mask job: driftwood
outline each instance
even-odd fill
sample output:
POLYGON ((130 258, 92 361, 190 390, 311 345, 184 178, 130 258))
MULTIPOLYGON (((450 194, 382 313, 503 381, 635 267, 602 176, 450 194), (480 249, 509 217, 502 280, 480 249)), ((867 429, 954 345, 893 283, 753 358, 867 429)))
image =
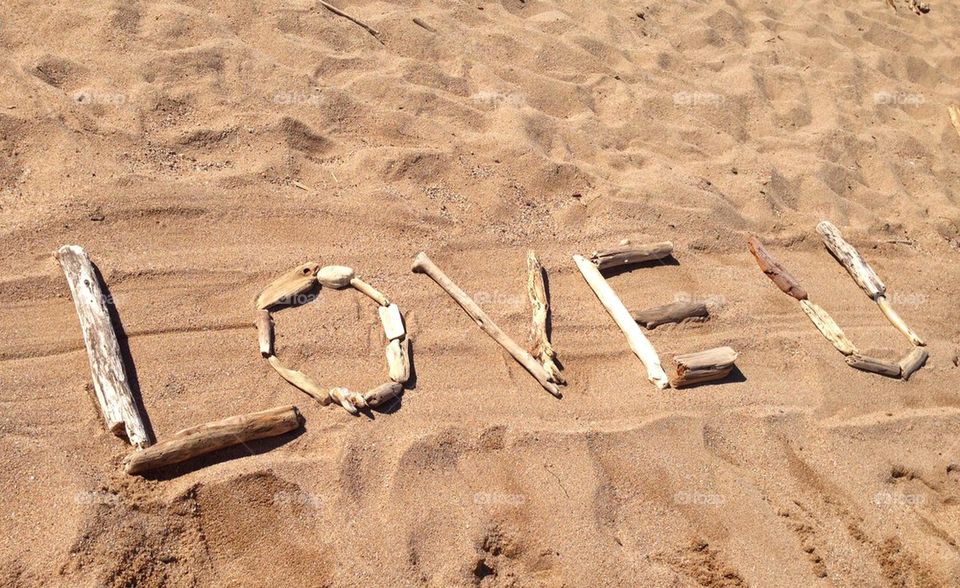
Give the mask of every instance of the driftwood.
POLYGON ((296 267, 275 280, 260 293, 255 301, 257 309, 267 309, 296 302, 296 298, 312 289, 317 283, 316 275, 319 269, 319 264, 312 262, 308 262, 296 267))
POLYGON ((409 347, 410 343, 408 338, 404 337, 403 338, 390 340, 385 349, 386 359, 388 367, 388 371, 390 379, 398 383, 404 383, 408 381, 410 376, 409 347))
POLYGON ((835 348, 843 354, 848 356, 859 352, 854 344, 848 339, 840 327, 828 313, 825 309, 808 300, 801 300, 800 305, 811 321, 826 339, 832 343, 835 348))
POLYGON ((532 308, 532 317, 531 334, 533 343, 532 348, 533 355, 540 361, 550 380, 558 384, 566 384, 556 363, 556 354, 549 339, 547 331, 547 322, 550 310, 549 302, 547 298, 544 276, 545 271, 535 252, 530 250, 527 257, 528 277, 527 289, 532 308))
POLYGON ((278 436, 296 429, 301 425, 301 415, 295 406, 285 406, 254 413, 237 416, 189 428, 174 434, 171 438, 146 449, 131 454, 124 461, 125 473, 134 475, 158 468, 182 462, 213 451, 262 438, 278 436))
POLYGON ((598 267, 592 262, 579 255, 574 255, 573 258, 584 278, 604 307, 625 335, 632 350, 646 367, 648 379, 660 389, 666 389, 669 385, 669 380, 662 367, 657 353, 614 291, 605 280, 598 267))
POLYGON ((389 306, 390 302, 386 296, 370 285, 358 278, 354 278, 350 280, 350 284, 353 288, 366 295, 382 306, 389 306))
POLYGON ((754 235, 748 239, 748 246, 751 253, 755 258, 760 268, 782 291, 798 300, 806 300, 809 296, 796 279, 765 249, 760 241, 754 235))
POLYGON ((261 309, 256 311, 255 325, 258 333, 258 341, 260 352, 263 357, 268 357, 273 355, 274 332, 274 323, 269 311, 261 309))
POLYGON ((589 257, 600 270, 616 267, 661 259, 671 256, 673 251, 673 242, 661 242, 652 244, 634 245, 629 243, 605 250, 595 252, 589 257))
POLYGON ((477 324, 479 328, 492 338, 518 361, 548 392, 559 398, 561 394, 557 385, 550 381, 550 376, 539 362, 528 352, 519 345, 495 324, 492 320, 475 302, 434 264, 424 252, 420 252, 415 258, 412 268, 413 272, 426 274, 438 284, 446 293, 452 297, 477 324))
POLYGON ((333 13, 346 19, 361 27, 378 40, 383 45, 383 41, 380 37, 380 32, 362 21, 346 13, 329 3, 323 0, 318 0, 318 3, 326 8, 333 13))
POLYGON ((137 448, 144 448, 152 443, 135 401, 124 366, 116 333, 108 312, 107 303, 92 262, 83 248, 79 246, 63 246, 54 255, 64 271, 77 311, 92 375, 94 393, 106 426, 115 435, 124 437, 137 448))
POLYGON ((857 355, 851 355, 846 358, 847 364, 856 369, 895 378, 899 378, 901 374, 901 369, 899 365, 887 362, 874 358, 857 355))
POLYGON ((679 323, 689 319, 705 319, 709 317, 709 312, 705 303, 699 302, 688 302, 680 301, 643 310, 630 310, 630 314, 634 321, 651 330, 660 325, 671 323, 679 323))
POLYGON ((412 20, 417 25, 432 33, 437 33, 436 29, 429 25, 421 19, 415 16, 412 20))
POLYGON ((401 313, 395 303, 388 306, 380 306, 378 309, 380 318, 384 331, 384 333, 388 341, 403 338, 406 334, 401 313))
POLYGON ((957 133, 960 137, 960 106, 956 105, 952 105, 948 107, 948 111, 951 122, 957 133))
POLYGON ((321 267, 317 273, 317 279, 322 286, 327 288, 340 289, 350 286, 351 280, 356 276, 354 271, 351 267, 336 265, 321 267))
POLYGON ((399 398, 403 391, 402 384, 395 382, 389 382, 376 387, 366 392, 364 395, 367 405, 371 407, 377 407, 395 399, 399 398))
POLYGON ((925 348, 915 347, 903 357, 898 362, 900 369, 902 379, 907 380, 925 363, 929 355, 925 348))
POLYGON ((878 305, 888 320, 910 340, 913 345, 923 346, 924 342, 917 334, 910 329, 892 307, 885 297, 886 288, 882 281, 876 273, 853 246, 844 240, 838 229, 828 221, 823 221, 817 225, 817 230, 820 234, 826 246, 857 283, 878 305))
POLYGON ((674 361, 676 365, 676 376, 670 380, 671 385, 677 388, 722 379, 728 376, 731 372, 738 355, 736 351, 729 347, 724 346, 694 353, 675 356, 674 361))
POLYGON ((308 376, 300 371, 284 367, 276 356, 272 355, 266 358, 268 362, 275 371, 289 383, 325 405, 330 403, 331 399, 328 391, 323 388, 308 376))

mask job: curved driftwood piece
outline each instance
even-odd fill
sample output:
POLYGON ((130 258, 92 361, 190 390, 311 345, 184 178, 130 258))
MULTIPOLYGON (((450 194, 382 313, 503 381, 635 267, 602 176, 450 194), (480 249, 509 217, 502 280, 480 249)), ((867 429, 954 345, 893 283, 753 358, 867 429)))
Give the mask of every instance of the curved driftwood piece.
POLYGON ((314 287, 317 282, 316 275, 319 269, 319 264, 312 262, 307 262, 287 272, 275 280, 260 293, 256 300, 256 309, 269 309, 276 306, 294 303, 298 296, 307 292, 314 287))
POLYGON ((351 280, 355 278, 355 271, 347 266, 331 265, 320 268, 317 274, 317 279, 321 286, 336 289, 341 289, 350 286, 351 280))
POLYGON ((550 310, 549 302, 547 298, 544 276, 545 271, 535 252, 530 250, 527 257, 528 277, 528 295, 532 308, 532 321, 531 330, 533 355, 538 358, 551 381, 558 384, 566 384, 556 362, 556 354, 549 339, 547 332, 547 322, 550 310))
POLYGON ((148 447, 152 442, 136 404, 124 366, 116 333, 110 318, 106 300, 92 262, 84 249, 79 246, 63 246, 54 255, 64 271, 74 302, 81 328, 91 370, 94 392, 106 426, 115 435, 125 438, 137 448, 148 447))
POLYGON ((401 312, 396 304, 391 304, 388 306, 380 306, 378 309, 379 315, 387 340, 399 339, 405 337, 406 333, 401 312))
POLYGON ((658 356, 653 346, 645 336, 622 302, 600 272, 599 268, 592 262, 579 255, 574 255, 573 258, 584 278, 604 307, 625 335, 631 348, 647 369, 647 378, 660 389, 666 389, 669 385, 669 380, 662 367, 658 356))
POLYGON ((782 291, 798 300, 806 300, 809 296, 799 283, 764 247, 757 237, 751 236, 748 240, 748 247, 751 253, 755 258, 760 268, 782 291))
POLYGON ((661 259, 671 256, 673 252, 673 245, 671 241, 638 245, 627 244, 604 250, 594 252, 590 258, 600 270, 616 267, 661 259))
POLYGON ((859 352, 854 344, 847 338, 842 330, 825 309, 808 300, 801 300, 800 305, 811 321, 826 339, 832 343, 835 348, 843 354, 848 356, 859 352))
POLYGON ((670 380, 671 385, 677 388, 690 385, 723 379, 731 373, 738 354, 734 349, 725 346, 689 354, 678 355, 673 358, 676 365, 676 376, 670 380))
POLYGON ((899 365, 887 362, 874 358, 858 355, 851 355, 846 358, 847 364, 856 369, 895 378, 899 378, 901 374, 901 369, 899 365))
POLYGON ((350 284, 353 288, 366 295, 382 306, 389 306, 390 302, 386 296, 370 285, 358 278, 354 278, 350 280, 350 284))
POLYGON ((281 435, 296 429, 301 425, 301 415, 295 406, 286 406, 233 417, 193 427, 176 433, 169 439, 127 456, 124 461, 124 469, 127 474, 135 475, 154 469, 182 462, 216 450, 258 439, 281 435))
POLYGON ((925 348, 915 347, 898 361, 901 373, 901 378, 905 380, 909 380, 913 373, 923 366, 929 356, 925 348))
POLYGON ((307 394, 324 405, 329 404, 331 400, 329 392, 320 386, 307 375, 299 371, 284 367, 276 356, 270 356, 267 358, 268 364, 289 383, 307 394))
POLYGON ((260 352, 263 357, 273 356, 274 329, 274 323, 269 311, 260 308, 256 313, 255 325, 258 333, 258 341, 260 352))
POLYGON ((373 407, 380 406, 401 396, 403 389, 402 384, 395 382, 389 382, 376 387, 368 391, 364 394, 364 398, 368 406, 373 407))
POLYGON ((651 330, 660 325, 671 323, 679 323, 689 319, 705 319, 709 317, 709 310, 704 302, 686 302, 680 301, 643 310, 629 310, 630 314, 634 321, 651 330))
POLYGON ((386 358, 389 376, 393 382, 404 383, 410 378, 409 349, 409 338, 405 338, 390 340, 385 349, 386 358))
POLYGON ((879 277, 854 247, 844 240, 838 229, 828 221, 822 221, 817 226, 817 231, 821 236, 826 246, 863 290, 880 306, 881 310, 891 323, 908 338, 913 345, 924 346, 924 342, 915 332, 910 329, 885 298, 886 287, 879 277))
POLYGON ((475 322, 481 330, 487 334, 509 353, 550 393, 559 398, 561 394, 557 385, 550 381, 550 377, 540 363, 528 352, 519 345, 497 326, 487 314, 462 290, 434 264, 424 252, 420 252, 415 258, 412 268, 413 272, 426 274, 432 279, 449 295, 454 299, 475 322))

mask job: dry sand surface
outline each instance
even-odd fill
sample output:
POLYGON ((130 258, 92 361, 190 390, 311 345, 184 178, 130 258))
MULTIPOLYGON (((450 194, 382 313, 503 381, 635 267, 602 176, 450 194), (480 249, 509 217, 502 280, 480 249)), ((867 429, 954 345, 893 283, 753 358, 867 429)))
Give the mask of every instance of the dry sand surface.
MULTIPOLYGON (((377 29, 379 37, 311 2, 5 2, 0 5, 0 452, 0 583, 5 585, 514 586, 940 586, 960 584, 960 309, 960 140, 946 109, 960 100, 960 8, 952 1, 932 0, 929 14, 915 15, 905 2, 865 1, 489 2, 341 0, 337 5, 377 29), (258 355, 251 300, 275 275, 308 260, 349 265, 401 305, 413 340, 416 379, 395 411, 358 417, 318 404, 280 379, 258 355), (91 377, 73 303, 52 251, 66 243, 82 244, 96 261, 115 299, 153 431, 161 439, 186 426, 292 403, 305 417, 304 431, 213 455, 153 477, 126 476, 118 467, 130 447, 104 430, 84 390, 91 377), (612 275, 609 281, 631 308, 688 298, 709 300, 714 318, 648 332, 663 359, 724 344, 738 349, 740 374, 718 385, 657 391, 569 257, 624 240, 675 242, 677 262, 612 275), (827 252, 813 228, 829 218, 880 272, 903 316, 927 341, 931 359, 908 383, 853 370, 757 267, 744 242, 756 233, 867 354, 895 360, 909 345, 827 252), (409 271, 414 254, 423 249, 513 337, 525 343, 531 317, 525 291, 527 248, 537 249, 551 277, 554 342, 569 382, 561 401, 550 396, 427 278, 409 271)), ((326 385, 365 390, 385 380, 381 329, 372 301, 355 292, 323 290, 315 302, 276 314, 278 356, 326 385)))

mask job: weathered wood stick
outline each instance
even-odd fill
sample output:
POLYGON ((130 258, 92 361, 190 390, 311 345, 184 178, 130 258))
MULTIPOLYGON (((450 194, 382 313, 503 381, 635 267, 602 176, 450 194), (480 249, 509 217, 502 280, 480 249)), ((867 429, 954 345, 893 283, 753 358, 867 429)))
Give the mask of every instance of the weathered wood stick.
POLYGON ((843 354, 848 356, 859 352, 854 344, 847 338, 842 330, 825 309, 808 300, 800 300, 800 306, 812 322, 826 339, 832 343, 835 348, 843 354))
POLYGON ((512 355, 548 392, 560 399, 561 395, 558 387, 550 381, 550 377, 539 362, 498 327, 486 313, 462 290, 434 264, 424 252, 420 252, 415 258, 412 268, 413 272, 426 274, 438 284, 446 293, 452 297, 477 324, 479 328, 487 334, 512 355))
POLYGON ((332 400, 338 403, 351 414, 356 415, 359 413, 358 408, 366 408, 367 404, 363 395, 342 387, 334 387, 328 391, 332 400))
POLYGON ((729 347, 724 346, 694 353, 675 356, 674 361, 676 365, 676 376, 670 380, 671 385, 677 388, 690 385, 723 379, 730 374, 738 355, 736 351, 729 347))
POLYGON ((329 404, 332 400, 328 391, 320 386, 308 376, 302 372, 284 367, 276 356, 272 355, 266 358, 268 362, 275 371, 289 383, 307 394, 324 405, 329 404))
POLYGON ((259 294, 256 300, 256 309, 267 309, 296 302, 298 296, 303 294, 313 288, 317 282, 316 275, 319 269, 319 264, 312 262, 308 262, 294 268, 276 279, 259 294))
POLYGON ((851 355, 846 358, 846 363, 850 366, 860 370, 895 378, 899 378, 901 374, 901 369, 899 365, 887 362, 874 358, 857 355, 851 355))
POLYGON ((114 435, 125 437, 134 446, 141 449, 150 445, 152 441, 137 406, 124 365, 116 333, 109 314, 106 298, 102 290, 93 265, 86 251, 81 246, 63 246, 56 252, 55 257, 64 271, 76 308, 91 370, 94 392, 106 426, 114 435))
POLYGON ((295 406, 284 406, 254 413, 236 416, 198 426, 176 433, 170 438, 144 450, 136 452, 126 457, 124 461, 124 469, 127 474, 135 475, 158 468, 182 462, 216 450, 262 438, 278 436, 298 428, 301 424, 301 415, 295 406))
POLYGON ((748 240, 748 246, 751 253, 755 258, 762 271, 784 292, 798 300, 804 300, 808 298, 808 294, 799 283, 764 247, 757 237, 751 236, 748 240))
POLYGON ((662 367, 656 351, 614 291, 605 280, 598 267, 592 262, 579 255, 574 255, 573 258, 584 278, 606 310, 623 332, 632 350, 646 367, 648 379, 660 389, 666 389, 669 385, 669 380, 662 367))
POLYGON ((533 355, 540 361, 552 382, 559 384, 566 384, 556 363, 556 354, 548 337, 546 324, 550 310, 549 302, 547 298, 544 277, 544 269, 535 252, 530 250, 527 257, 528 275, 528 295, 532 308, 532 320, 531 331, 533 343, 532 350, 533 355))
POLYGON ((679 323, 691 318, 701 318, 705 319, 709 317, 709 312, 705 303, 699 302, 688 302, 680 301, 643 310, 630 310, 630 314, 634 321, 651 330, 660 325, 671 323, 679 323))
POLYGON ((915 347, 902 358, 898 361, 901 373, 901 378, 905 380, 909 380, 913 373, 923 366, 929 355, 925 348, 915 347))
POLYGON ((356 24, 367 31, 367 32, 373 36, 382 44, 383 44, 379 31, 370 26, 365 23, 323 0, 318 0, 318 3, 337 15, 342 17, 356 24))
POLYGON ((417 17, 415 17, 412 19, 414 23, 428 31, 433 33, 437 33, 436 29, 429 25, 421 19, 417 17))
POLYGON ((368 296, 382 306, 390 306, 390 301, 386 296, 370 285, 358 278, 352 278, 349 284, 355 289, 368 296))
POLYGON ((396 304, 391 304, 388 306, 379 306, 378 311, 385 335, 388 340, 400 339, 406 335, 401 312, 396 304))
POLYGON ((956 105, 952 105, 948 107, 948 112, 953 126, 958 134, 960 136, 960 106, 956 105))
POLYGON ((405 338, 390 340, 385 349, 386 359, 388 367, 388 371, 390 379, 401 384, 409 380, 410 375, 409 352, 409 338, 405 338))
POLYGON ((844 240, 838 229, 828 221, 821 221, 817 226, 817 230, 826 246, 863 290, 877 303, 888 320, 910 340, 913 345, 923 346, 925 344, 916 333, 911 330, 893 309, 885 298, 886 287, 876 273, 853 246, 844 240))
POLYGON ((260 308, 256 313, 255 325, 258 333, 258 340, 260 352, 263 357, 273 356, 274 329, 274 323, 269 311, 260 308))
POLYGON ((616 267, 661 259, 671 256, 673 252, 673 245, 671 241, 639 245, 628 244, 605 250, 595 252, 589 257, 600 270, 616 267))
POLYGON ((373 407, 380 406, 390 401, 400 397, 403 391, 402 384, 395 382, 389 382, 376 387, 366 392, 364 396, 368 406, 373 407))

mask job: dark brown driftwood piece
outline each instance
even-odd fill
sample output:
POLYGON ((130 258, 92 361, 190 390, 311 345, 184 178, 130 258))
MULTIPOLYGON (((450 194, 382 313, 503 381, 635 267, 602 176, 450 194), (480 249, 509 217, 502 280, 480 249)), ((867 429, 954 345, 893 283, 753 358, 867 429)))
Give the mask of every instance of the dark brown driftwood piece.
POLYGON ((629 243, 612 248, 595 252, 590 256, 590 260, 601 270, 644 262, 658 260, 671 256, 673 252, 673 242, 660 242, 658 243, 634 245, 629 243))
POLYGON ((680 301, 643 310, 631 310, 630 314, 635 321, 648 329, 652 329, 662 324, 677 323, 690 319, 697 318, 705 319, 709 317, 707 306, 701 302, 686 302, 680 301))
POLYGON ((674 361, 676 365, 676 376, 670 380, 671 385, 676 388, 711 381, 719 380, 728 376, 731 372, 738 354, 734 349, 725 346, 694 353, 675 356, 674 361))
POLYGON ((796 279, 765 249, 760 241, 755 236, 751 236, 748 240, 748 247, 761 269, 782 291, 798 300, 806 300, 809 296, 796 279))

